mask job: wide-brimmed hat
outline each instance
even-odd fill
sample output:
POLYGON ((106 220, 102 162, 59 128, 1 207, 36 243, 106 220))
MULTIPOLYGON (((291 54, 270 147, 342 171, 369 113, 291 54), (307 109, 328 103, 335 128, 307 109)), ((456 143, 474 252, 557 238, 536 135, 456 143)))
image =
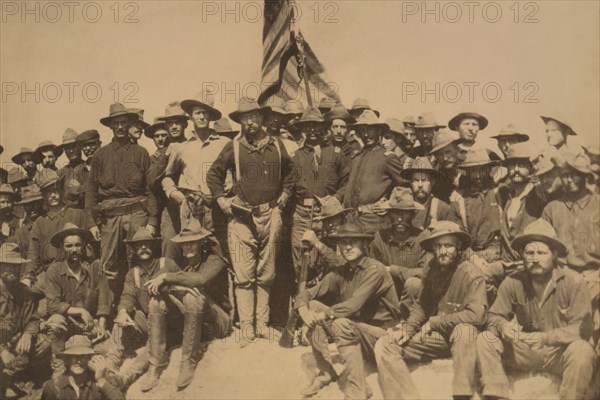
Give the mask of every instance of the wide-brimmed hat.
POLYGON ((507 153, 505 159, 501 162, 504 164, 511 160, 526 160, 530 162, 534 161, 536 157, 534 155, 531 148, 530 144, 526 142, 522 142, 513 145, 508 148, 507 153))
POLYGON ((148 127, 144 129, 144 135, 149 138, 153 138, 156 131, 161 130, 161 129, 167 131, 167 129, 165 121, 157 118, 155 118, 153 124, 148 127))
POLYGON ((18 244, 10 242, 5 242, 0 247, 0 264, 6 264, 19 265, 30 262, 30 260, 22 258, 21 254, 21 250, 18 244))
POLYGON ((26 147, 22 147, 19 152, 10 159, 16 164, 20 164, 19 165, 23 163, 23 156, 28 155, 26 154, 32 155, 34 151, 33 149, 26 147))
POLYGON ((50 242, 54 247, 61 248, 64 238, 68 236, 75 235, 80 236, 84 243, 90 243, 94 241, 94 236, 89 230, 81 228, 74 224, 67 221, 63 227, 63 229, 57 232, 51 237, 50 242))
POLYGON ((288 100, 285 105, 285 111, 287 115, 291 118, 293 118, 297 116, 301 116, 303 114, 305 109, 304 106, 300 100, 288 100))
POLYGON ((338 104, 333 107, 324 115, 324 119, 328 122, 332 122, 333 120, 338 119, 344 120, 348 124, 352 124, 356 122, 356 120, 348 111, 343 104, 338 104))
POLYGON ((32 203, 38 201, 42 201, 43 199, 41 192, 39 188, 36 184, 31 184, 21 188, 21 199, 18 204, 25 204, 32 203))
POLYGON ((119 116, 123 116, 123 115, 135 118, 139 118, 138 114, 136 114, 133 110, 129 109, 120 103, 114 103, 110 105, 109 111, 109 115, 100 119, 100 123, 105 126, 110 127, 111 120, 119 116))
POLYGON ((13 201, 16 198, 18 198, 18 194, 11 185, 6 183, 2 183, 1 185, 0 183, 0 194, 5 194, 9 195, 13 197, 13 201))
POLYGON ((189 115, 191 115, 193 106, 197 106, 206 110, 209 114, 208 119, 214 121, 220 119, 222 116, 221 112, 214 107, 214 95, 213 93, 201 91, 202 92, 197 93, 195 97, 191 99, 186 99, 181 102, 180 107, 189 115))
POLYGON ((65 177, 65 175, 61 176, 54 170, 46 168, 40 171, 37 178, 36 177, 37 183, 41 191, 56 184, 62 181, 65 177))
POLYGON ((135 113, 138 117, 138 119, 142 126, 142 129, 146 129, 151 126, 150 125, 150 124, 144 121, 144 109, 132 108, 130 110, 135 113))
POLYGON ((224 117, 214 122, 213 129, 220 135, 226 136, 227 137, 232 138, 237 135, 240 131, 238 130, 233 130, 230 123, 228 118, 224 117))
POLYGON ((385 120, 385 122, 389 127, 389 131, 394 133, 395 134, 400 135, 404 138, 406 138, 404 135, 405 126, 403 122, 400 120, 396 118, 389 118, 385 120))
POLYGON ((435 116, 433 112, 428 112, 422 114, 418 116, 417 120, 414 126, 415 129, 438 128, 445 128, 445 125, 438 124, 435 116))
POLYGON ((27 181, 29 180, 29 177, 21 167, 13 167, 15 168, 11 168, 8 172, 7 179, 7 183, 11 185, 18 184, 16 183, 27 181))
POLYGON ((92 129, 84 131, 77 136, 76 140, 81 143, 86 142, 90 140, 98 140, 100 139, 100 135, 98 131, 94 129, 92 129))
POLYGON ((94 355, 98 353, 93 349, 91 340, 87 336, 81 335, 73 335, 66 341, 65 346, 65 350, 56 355, 60 357, 71 356, 75 356, 94 355))
POLYGON ((267 102, 267 103, 271 109, 269 113, 274 113, 287 118, 288 114, 285 109, 286 103, 286 102, 282 97, 278 96, 272 96, 267 102))
POLYGON ((389 200, 386 204, 385 208, 392 209, 410 211, 416 212, 425 209, 422 205, 414 201, 412 193, 410 189, 402 187, 395 187, 392 191, 389 200))
POLYGON ((202 228, 198 221, 191 219, 187 226, 183 228, 179 234, 169 240, 175 243, 182 243, 198 241, 207 237, 211 235, 212 233, 206 229, 202 228))
POLYGON ((238 107, 237 110, 229 114, 229 118, 235 122, 241 123, 240 117, 243 114, 254 111, 259 111, 265 115, 271 108, 268 106, 260 106, 256 100, 257 99, 253 99, 246 97, 242 97, 238 103, 238 107))
POLYGON ((498 164, 498 161, 491 159, 488 150, 484 148, 480 148, 476 149, 471 149, 466 151, 465 161, 458 167, 464 169, 469 168, 480 167, 498 164))
POLYGON ((405 116, 402 120, 402 122, 406 125, 414 127, 416 125, 416 121, 414 117, 412 116, 405 116))
POLYGON ((41 153, 48 150, 52 150, 57 158, 63 153, 63 150, 50 141, 46 140, 41 142, 32 154, 32 159, 35 163, 40 164, 42 160, 41 157, 41 153))
POLYGON ((530 137, 526 134, 519 131, 513 124, 509 124, 500 130, 498 134, 490 137, 499 140, 507 138, 517 138, 519 142, 523 142, 528 141, 530 137))
POLYGON ((555 117, 545 116, 541 115, 540 118, 544 121, 542 122, 546 123, 551 120, 557 122, 562 125, 566 127, 568 130, 567 134, 570 135, 577 135, 577 134, 572 127, 572 126, 567 120, 562 117, 555 117))
POLYGON ((478 121, 480 130, 484 130, 488 125, 488 120, 482 115, 476 112, 472 111, 465 111, 461 112, 452 118, 448 123, 448 127, 450 130, 457 131, 460 124, 462 120, 467 118, 474 119, 478 121))
POLYGON ((525 227, 522 234, 514 238, 511 242, 511 247, 518 252, 522 251, 527 244, 534 241, 544 242, 557 251, 559 257, 563 257, 567 255, 568 252, 565 244, 558 239, 556 232, 552 225, 545 220, 539 219, 532 222, 525 227))
POLYGON ((165 110, 165 114, 156 118, 159 120, 164 121, 176 119, 183 120, 187 121, 189 118, 185 111, 181 108, 181 104, 179 101, 175 101, 168 104, 165 110))
POLYGON ((72 144, 77 143, 76 139, 78 135, 78 134, 75 130, 71 128, 67 128, 63 134, 62 136, 62 140, 61 144, 60 144, 56 147, 64 150, 64 147, 70 144, 72 144))
POLYGON ((148 230, 144 227, 139 227, 131 239, 124 240, 125 243, 129 245, 142 242, 147 242, 158 243, 162 241, 162 237, 153 237, 148 230))
POLYGON ((458 237, 462 244, 461 250, 465 250, 466 248, 470 247, 472 240, 471 236, 467 232, 463 231, 457 223, 450 221, 438 221, 433 224, 429 228, 431 231, 429 235, 420 241, 420 246, 427 251, 434 251, 432 246, 435 239, 444 236, 450 235, 458 237))
POLYGON ((329 195, 321 198, 316 198, 321 207, 321 213, 313 218, 314 221, 320 221, 340 215, 348 212, 354 210, 351 208, 344 208, 338 199, 334 196, 329 195))
POLYGON ((360 126, 378 126, 382 128, 386 133, 389 129, 389 125, 385 123, 380 121, 377 114, 373 110, 367 109, 360 114, 355 123, 350 125, 355 129, 360 126))
POLYGON ((541 154, 537 159, 535 176, 540 176, 550 172, 554 170, 557 166, 551 154, 547 151, 541 154))
POLYGON ((296 122, 296 126, 300 127, 308 123, 314 123, 323 124, 324 120, 323 116, 318 108, 312 107, 308 107, 305 111, 300 119, 296 122))
POLYGON ((329 97, 325 97, 321 98, 319 102, 317 107, 322 114, 326 114, 328 112, 334 107, 340 103, 337 99, 329 97))
POLYGON ((367 99, 362 98, 358 98, 356 99, 355 99, 351 108, 349 111, 355 118, 357 118, 366 110, 372 110, 378 118, 380 116, 380 112, 371 108, 370 103, 367 99))
POLYGON ((590 159, 586 154, 582 153, 578 153, 576 154, 571 154, 566 157, 565 162, 567 168, 571 168, 584 174, 593 174, 591 167, 591 163, 590 159))
POLYGON ((329 236, 328 235, 328 239, 334 240, 349 239, 356 239, 371 240, 373 239, 373 235, 366 233, 363 228, 359 225, 355 223, 351 222, 347 222, 339 228, 337 232, 329 236))
POLYGON ((401 172, 401 176, 405 179, 410 180, 413 173, 420 172, 429 174, 435 176, 436 176, 440 173, 433 166, 429 158, 430 157, 417 157, 414 159, 409 158, 405 163, 401 172))
POLYGON ((442 149, 447 146, 453 143, 457 145, 461 144, 464 140, 455 132, 447 129, 442 129, 435 133, 432 139, 432 148, 428 154, 431 155, 442 149))

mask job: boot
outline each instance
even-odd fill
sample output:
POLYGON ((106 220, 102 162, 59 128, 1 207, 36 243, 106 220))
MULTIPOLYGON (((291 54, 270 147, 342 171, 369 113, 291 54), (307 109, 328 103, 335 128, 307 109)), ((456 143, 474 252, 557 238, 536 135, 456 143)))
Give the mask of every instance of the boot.
POLYGON ((269 328, 267 324, 269 316, 269 299, 270 287, 265 287, 258 284, 256 294, 256 335, 260 338, 270 340, 269 332, 269 328))
POLYGON ((236 287, 235 292, 237 303, 238 312, 240 320, 240 326, 239 335, 240 347, 243 348, 254 342, 256 338, 253 326, 253 320, 255 304, 254 291, 250 288, 244 288, 236 287))
POLYGON ((166 339, 167 319, 165 314, 160 313, 150 312, 148 319, 148 325, 149 329, 148 336, 149 358, 150 366, 144 380, 141 385, 141 390, 147 392, 156 386, 159 382, 160 375, 168 363, 167 361, 166 346, 166 339))
POLYGON ((315 395, 324 387, 328 385, 333 381, 333 377, 328 373, 320 370, 319 374, 314 377, 310 385, 301 390, 301 395, 305 398, 310 397, 315 395))
POLYGON ((203 328, 204 314, 202 313, 192 313, 186 312, 184 323, 182 350, 182 357, 179 374, 176 385, 178 390, 182 390, 190 384, 193 379, 196 366, 200 358, 201 350, 203 328))

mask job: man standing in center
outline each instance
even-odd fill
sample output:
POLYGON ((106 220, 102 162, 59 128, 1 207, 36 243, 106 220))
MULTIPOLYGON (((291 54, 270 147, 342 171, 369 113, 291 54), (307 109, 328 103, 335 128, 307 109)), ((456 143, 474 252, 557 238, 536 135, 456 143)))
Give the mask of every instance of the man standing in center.
POLYGON ((240 100, 237 110, 229 114, 230 118, 241 125, 241 134, 225 146, 207 174, 207 182, 213 197, 223 212, 229 217, 228 232, 229 250, 235 276, 235 293, 242 332, 251 332, 240 341, 242 348, 257 336, 267 337, 266 326, 269 314, 269 295, 275 275, 275 258, 280 247, 282 226, 281 210, 285 205, 294 187, 293 164, 280 139, 268 136, 262 125, 268 106, 260 107, 256 101, 245 97, 240 100), (225 198, 225 180, 228 171, 233 171, 234 179, 233 198, 225 198), (246 328, 251 325, 256 318, 256 331, 246 328))

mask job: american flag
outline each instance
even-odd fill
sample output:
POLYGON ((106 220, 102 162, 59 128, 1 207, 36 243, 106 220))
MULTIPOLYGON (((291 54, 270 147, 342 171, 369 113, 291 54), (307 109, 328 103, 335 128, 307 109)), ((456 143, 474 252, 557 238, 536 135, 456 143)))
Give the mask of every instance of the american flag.
MULTIPOLYGON (((296 33, 293 25, 295 4, 292 0, 265 0, 263 38, 262 92, 258 99, 259 103, 264 104, 273 96, 277 95, 287 100, 300 100, 307 105, 303 70, 301 66, 302 59, 296 39, 303 38, 300 32, 296 33)), ((306 40, 302 40, 302 45, 312 100, 316 101, 323 96, 330 97, 340 101, 337 86, 326 77, 324 67, 320 62, 306 40)))

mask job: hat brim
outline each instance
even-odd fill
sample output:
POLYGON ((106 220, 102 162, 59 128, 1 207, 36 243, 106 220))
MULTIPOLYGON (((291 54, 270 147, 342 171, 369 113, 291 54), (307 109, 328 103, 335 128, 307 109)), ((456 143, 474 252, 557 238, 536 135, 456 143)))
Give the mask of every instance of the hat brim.
POLYGON ((71 348, 69 348, 69 349, 57 354, 58 357, 73 356, 78 356, 93 355, 91 356, 98 354, 94 349, 86 346, 75 346, 71 348))
POLYGON ((35 152, 31 151, 32 152, 26 151, 28 152, 21 152, 12 157, 11 160, 16 164, 21 165, 23 162, 22 157, 28 154, 33 156, 33 153, 35 152))
POLYGON ((4 259, 0 259, 0 265, 7 264, 16 266, 24 264, 29 262, 32 260, 21 258, 23 257, 16 257, 10 256, 4 259))
POLYGON ((188 121, 189 119, 190 118, 186 115, 167 115, 163 116, 157 117, 157 121, 163 122, 167 122, 169 120, 179 120, 188 121))
POLYGON ((377 110, 371 109, 369 108, 366 107, 362 108, 353 108, 349 110, 348 110, 351 115, 355 118, 356 118, 366 110, 370 110, 373 111, 378 118, 380 117, 380 112, 377 110))
POLYGON ((576 166, 572 164, 568 161, 566 161, 566 166, 564 167, 569 168, 575 170, 583 174, 588 175, 595 173, 590 169, 577 166, 576 166))
POLYGON ((73 144, 78 144, 77 140, 75 139, 73 140, 68 142, 64 142, 56 146, 56 149, 60 149, 62 153, 64 151, 64 147, 73 144))
POLYGON ((335 241, 343 239, 353 239, 372 240, 374 237, 374 235, 359 233, 338 233, 340 232, 327 236, 329 237, 327 238, 335 241))
POLYGON ((385 123, 355 123, 349 125, 349 128, 355 129, 359 127, 366 126, 375 126, 380 127, 386 132, 388 132, 390 129, 389 125, 385 123))
POLYGON ((569 130, 570 131, 566 134, 569 135, 577 135, 577 134, 570 125, 562 121, 552 117, 542 116, 540 116, 544 123, 546 123, 551 120, 557 122, 562 125, 568 128, 569 130))
POLYGON ((464 163, 458 166, 458 168, 463 169, 479 167, 494 166, 498 165, 499 161, 490 160, 490 161, 481 162, 469 163, 464 163))
POLYGON ((440 144, 429 151, 428 155, 432 155, 436 152, 444 148, 449 145, 454 144, 459 145, 463 143, 464 141, 464 139, 460 138, 459 138, 452 140, 452 141, 440 144))
POLYGON ((453 131, 457 131, 459 125, 462 120, 467 118, 474 119, 478 121, 480 130, 484 130, 488 125, 488 120, 483 115, 476 113, 466 112, 468 113, 461 113, 452 118, 448 123, 448 128, 453 131))
POLYGON ((493 139, 500 140, 510 138, 518 138, 519 142, 525 142, 529 140, 530 139, 529 135, 520 133, 513 133, 509 134, 500 134, 492 136, 489 137, 493 139))
POLYGON ((53 235, 50 241, 53 246, 57 248, 60 248, 65 237, 75 235, 80 236, 85 243, 90 243, 94 241, 94 236, 89 230, 80 228, 69 228, 71 229, 62 230, 53 235))
POLYGON ((332 218, 340 215, 345 214, 354 210, 351 208, 345 208, 331 215, 323 216, 315 216, 313 219, 313 221, 322 221, 326 219, 332 218))
POLYGON ((266 113, 271 111, 271 107, 269 106, 265 106, 257 108, 256 108, 244 111, 236 110, 229 114, 229 118, 235 122, 239 124, 241 124, 240 116, 243 114, 255 111, 259 111, 260 112, 264 115, 266 115, 266 113))
POLYGON ((22 200, 16 203, 22 205, 24 204, 28 204, 40 201, 43 201, 43 197, 40 195, 38 196, 34 196, 26 198, 20 199, 22 200))
POLYGON ((139 119, 139 115, 135 113, 131 112, 121 112, 117 113, 113 114, 115 115, 108 116, 100 119, 99 122, 103 125, 110 128, 110 123, 114 118, 122 116, 130 116, 139 119))
POLYGON ((53 149, 54 155, 58 158, 63 153, 63 149, 59 146, 51 145, 46 145, 48 146, 43 146, 36 149, 32 154, 32 160, 37 164, 41 164, 42 160, 41 159, 41 152, 42 152, 49 149, 53 149))
POLYGON ((38 185, 40 190, 41 191, 46 189, 58 183, 62 182, 65 178, 67 176, 63 175, 44 183, 43 185, 38 185))
POLYGON ((462 243, 461 250, 465 250, 471 246, 472 240, 471 236, 468 233, 460 231, 462 232, 440 232, 436 234, 432 234, 432 235, 420 241, 420 245, 424 250, 429 251, 433 251, 432 245, 434 240, 440 237, 453 235, 458 237, 461 243, 462 243))
POLYGON ((165 130, 168 134, 168 130, 164 124, 165 123, 160 123, 162 124, 156 124, 152 125, 147 128, 144 129, 144 135, 149 138, 153 139, 155 132, 159 130, 165 130))
POLYGON ((162 241, 162 237, 152 237, 154 238, 134 239, 125 239, 123 242, 128 245, 133 245, 137 243, 150 242, 156 242, 158 243, 162 241))
POLYGON ((195 105, 196 106, 206 109, 209 112, 211 121, 215 121, 222 118, 222 114, 220 111, 213 107, 207 104, 194 99, 187 99, 180 102, 180 107, 189 115, 191 115, 192 109, 195 105))
POLYGON ((500 161, 501 164, 503 165, 507 164, 511 161, 520 160, 525 160, 531 163, 532 161, 530 157, 526 156, 511 156, 513 157, 508 157, 500 161))
POLYGON ((417 168, 409 168, 402 170, 400 174, 402 178, 409 180, 411 179, 411 175, 414 173, 424 173, 437 177, 440 175, 440 172, 434 169, 425 168, 421 169, 417 168))
POLYGON ((204 232, 192 235, 187 235, 183 236, 179 234, 169 240, 175 243, 183 243, 199 241, 208 237, 212 234, 211 232, 207 231, 205 232, 204 232))
POLYGON ((524 234, 513 239, 511 243, 511 248, 518 252, 521 252, 527 244, 536 241, 545 243, 556 250, 559 257, 565 257, 568 253, 566 246, 560 241, 551 237, 539 234, 524 234))
POLYGON ((326 122, 323 120, 300 120, 295 123, 296 126, 300 127, 307 124, 312 123, 320 124, 322 125, 326 122))
POLYGON ((431 124, 421 125, 415 124, 414 127, 416 129, 428 129, 435 128, 442 129, 448 127, 445 125, 435 124, 431 124))

